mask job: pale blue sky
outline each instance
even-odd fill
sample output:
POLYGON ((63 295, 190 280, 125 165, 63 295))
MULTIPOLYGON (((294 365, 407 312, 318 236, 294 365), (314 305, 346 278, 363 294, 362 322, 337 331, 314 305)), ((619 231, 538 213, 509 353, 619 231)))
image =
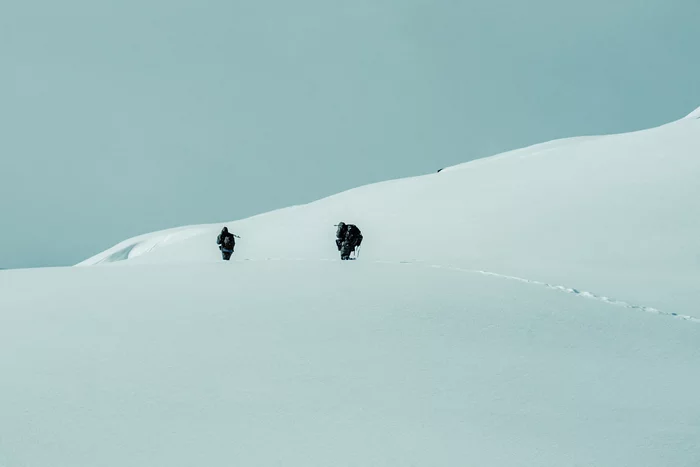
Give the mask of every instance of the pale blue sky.
POLYGON ((677 119, 700 105, 700 63, 697 50, 700 3, 696 0, 528 0, 357 0, 340 2, 328 0, 120 0, 30 0, 0 4, 0 268, 73 264, 132 235, 179 225, 225 221, 315 199, 362 184, 423 173, 517 147, 561 137, 642 129, 677 119))

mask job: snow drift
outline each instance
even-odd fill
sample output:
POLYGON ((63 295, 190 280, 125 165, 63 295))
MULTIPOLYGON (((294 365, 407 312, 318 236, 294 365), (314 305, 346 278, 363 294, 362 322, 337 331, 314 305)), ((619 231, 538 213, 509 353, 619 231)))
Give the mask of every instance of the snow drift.
POLYGON ((687 116, 684 118, 689 119, 696 119, 700 118, 700 107, 698 107, 698 108, 687 116))
POLYGON ((662 127, 629 134, 554 141, 445 169, 441 173, 365 186, 312 203, 226 224, 242 236, 232 262, 221 262, 214 240, 222 224, 183 227, 132 238, 80 264, 87 267, 0 272, 0 466, 189 466, 193 465, 318 466, 610 466, 696 466, 700 461, 700 376, 699 247, 700 120, 684 119, 662 127), (359 261, 339 262, 333 239, 337 221, 358 223, 365 237, 359 261))
MULTIPOLYGON (((233 257, 251 259, 280 258, 329 259, 337 257, 333 240, 334 224, 341 220, 355 223, 364 231, 363 260, 413 260, 467 267, 585 290, 671 312, 693 314, 698 317, 700 266, 700 185, 700 121, 684 119, 658 128, 626 134, 558 140, 451 167, 435 174, 365 186, 306 205, 289 208, 226 224, 243 237, 233 257)), ((164 263, 213 261, 220 255, 213 242, 222 224, 181 228, 142 236, 125 242, 82 263, 90 265, 128 257, 130 263, 164 263)))
POLYGON ((697 396, 700 324, 619 307, 525 283, 480 274, 414 264, 325 261, 244 261, 229 263, 0 272, 0 369, 4 378, 0 390, 0 465, 137 467, 209 465, 304 466, 559 466, 570 465, 656 467, 660 465, 694 466, 700 458, 700 400, 697 396))

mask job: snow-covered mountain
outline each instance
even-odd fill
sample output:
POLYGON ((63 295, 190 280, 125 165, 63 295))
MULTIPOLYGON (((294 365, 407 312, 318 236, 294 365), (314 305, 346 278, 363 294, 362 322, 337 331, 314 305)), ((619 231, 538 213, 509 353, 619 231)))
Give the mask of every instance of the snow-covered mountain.
POLYGON ((0 272, 0 466, 188 466, 192 465, 331 466, 696 466, 700 463, 700 377, 696 369, 700 356, 700 220, 700 119, 686 118, 658 128, 622 135, 575 138, 551 142, 448 168, 439 173, 361 187, 312 203, 226 223, 241 236, 232 262, 221 262, 214 238, 223 224, 183 227, 132 238, 80 264, 85 267, 0 272), (356 222, 365 236, 359 261, 340 262, 334 243, 335 222, 356 222))
POLYGON ((686 119, 696 119, 700 118, 700 107, 698 108, 687 116, 686 115, 686 119))
MULTIPOLYGON (((234 258, 256 260, 271 258, 316 260, 338 258, 333 240, 337 221, 356 222, 366 236, 361 253, 364 261, 413 261, 465 267, 585 290, 673 313, 692 314, 699 318, 700 222, 697 217, 700 207, 700 120, 684 119, 658 128, 621 135, 572 138, 545 143, 452 167, 434 174, 364 186, 306 205, 289 208, 226 224, 241 236, 234 258)), ((178 228, 130 239, 82 263, 88 265, 126 259, 131 263, 212 262, 220 256, 214 241, 222 224, 178 228)))

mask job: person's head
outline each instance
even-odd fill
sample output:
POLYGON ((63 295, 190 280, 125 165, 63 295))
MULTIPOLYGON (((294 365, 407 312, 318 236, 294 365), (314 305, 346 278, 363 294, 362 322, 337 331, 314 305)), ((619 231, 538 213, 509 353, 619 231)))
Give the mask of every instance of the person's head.
POLYGON ((226 226, 224 226, 222 230, 222 233, 228 233, 228 230, 226 226))
POLYGON ((343 222, 339 222, 338 227, 341 228, 345 226, 346 224, 343 222))

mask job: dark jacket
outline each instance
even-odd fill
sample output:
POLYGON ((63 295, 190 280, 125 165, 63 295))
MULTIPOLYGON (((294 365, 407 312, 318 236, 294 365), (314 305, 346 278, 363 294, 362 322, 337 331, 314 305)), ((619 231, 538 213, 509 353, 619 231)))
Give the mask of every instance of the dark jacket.
POLYGON ((344 240, 348 230, 348 225, 341 223, 340 225, 339 223, 336 233, 336 238, 342 242, 344 240))
POLYGON ((343 224, 339 225, 336 233, 337 240, 336 241, 340 249, 340 244, 347 242, 351 245, 355 246, 359 246, 361 244, 363 237, 359 228, 352 224, 343 224))
POLYGON ((220 245, 220 249, 233 251, 235 244, 235 238, 233 234, 227 231, 222 231, 217 238, 217 244, 220 245))

